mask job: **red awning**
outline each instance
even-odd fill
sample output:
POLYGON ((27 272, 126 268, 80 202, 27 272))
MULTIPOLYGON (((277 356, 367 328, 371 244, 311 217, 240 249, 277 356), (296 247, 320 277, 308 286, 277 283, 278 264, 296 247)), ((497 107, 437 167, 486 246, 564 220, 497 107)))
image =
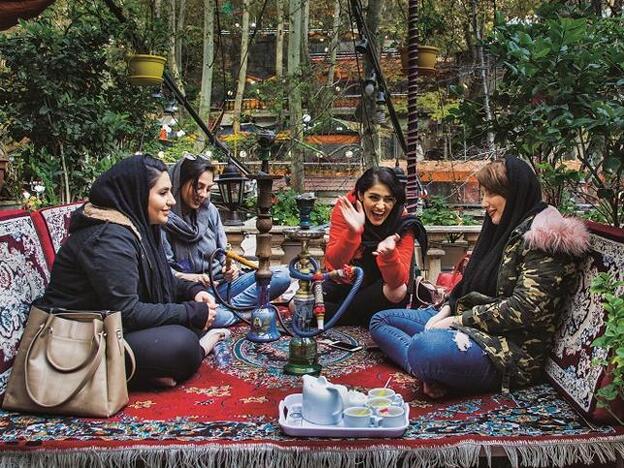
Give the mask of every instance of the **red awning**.
POLYGON ((0 30, 4 30, 16 25, 19 19, 28 19, 38 15, 55 0, 26 0, 24 1, 0 1, 0 30))

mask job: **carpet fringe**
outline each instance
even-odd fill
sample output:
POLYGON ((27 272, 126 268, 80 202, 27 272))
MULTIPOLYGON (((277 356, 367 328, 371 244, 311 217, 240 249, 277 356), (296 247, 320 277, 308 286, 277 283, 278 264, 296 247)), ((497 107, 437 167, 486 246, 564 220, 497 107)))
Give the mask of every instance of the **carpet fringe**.
POLYGON ((20 468, 24 467, 41 468, 61 467, 82 468, 101 468, 134 466, 139 462, 149 467, 154 466, 165 468, 199 468, 255 466, 270 468, 322 468, 355 467, 378 468, 401 467, 408 468, 432 468, 437 467, 466 468, 478 465, 480 457, 484 457, 491 467, 492 448, 501 447, 513 466, 545 467, 552 466, 560 467, 568 464, 615 461, 617 456, 624 457, 624 441, 579 443, 578 441, 546 445, 538 444, 491 445, 468 442, 450 446, 413 449, 405 447, 391 447, 370 440, 371 449, 342 449, 338 447, 310 449, 298 447, 286 447, 272 444, 200 445, 166 446, 142 446, 123 449, 85 449, 21 452, 0 452, 0 468, 20 468))

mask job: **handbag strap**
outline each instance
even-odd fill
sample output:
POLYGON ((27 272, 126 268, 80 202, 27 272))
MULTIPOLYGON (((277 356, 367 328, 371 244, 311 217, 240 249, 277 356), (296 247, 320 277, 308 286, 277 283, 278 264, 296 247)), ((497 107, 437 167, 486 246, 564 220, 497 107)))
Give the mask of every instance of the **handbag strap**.
POLYGON ((51 408, 63 405, 65 403, 75 396, 86 384, 92 378, 104 357, 105 343, 104 336, 104 332, 100 332, 95 338, 98 342, 98 350, 88 370, 82 380, 70 394, 59 402, 45 403, 36 398, 30 387, 29 370, 28 372, 30 356, 34 343, 40 338, 42 333, 47 327, 43 324, 31 342, 26 353, 24 370, 25 376, 25 386, 29 398, 39 406, 45 408, 51 408))
MULTIPOLYGON (((46 346, 46 357, 48 361, 57 371, 65 373, 73 372, 83 367, 92 362, 97 352, 97 347, 96 338, 98 334, 97 327, 97 320, 92 320, 93 328, 93 336, 91 342, 91 351, 84 361, 78 364, 71 367, 65 367, 55 361, 51 355, 50 350, 50 344, 48 341, 48 346, 46 346)), ((48 340, 49 340, 49 336, 53 336, 53 327, 50 325, 49 330, 48 340)))
POLYGON ((443 303, 445 298, 443 294, 439 293, 438 289, 434 284, 429 283, 430 286, 423 286, 431 290, 431 298, 435 300, 432 302, 423 299, 419 296, 418 292, 420 284, 425 282, 422 276, 418 276, 415 281, 414 294, 417 300, 424 304, 436 307, 443 303), (440 299, 436 300, 435 299, 437 295, 440 299))
POLYGON ((126 340, 122 338, 124 348, 129 358, 132 368, 130 373, 126 380, 127 382, 131 380, 135 373, 136 369, 136 360, 133 352, 126 340))

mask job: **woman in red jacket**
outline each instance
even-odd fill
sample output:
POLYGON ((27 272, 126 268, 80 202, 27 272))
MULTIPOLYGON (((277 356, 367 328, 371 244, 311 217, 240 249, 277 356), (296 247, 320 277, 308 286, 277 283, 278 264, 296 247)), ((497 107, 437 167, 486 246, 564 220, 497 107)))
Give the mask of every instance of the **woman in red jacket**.
MULTIPOLYGON (((375 312, 391 307, 406 306, 408 299, 408 285, 414 254, 414 239, 417 238, 425 253, 427 246, 426 232, 420 221, 405 211, 405 188, 391 168, 380 167, 368 169, 357 181, 354 190, 345 196, 339 198, 332 212, 330 223, 329 241, 325 253, 325 267, 329 270, 340 268, 346 264, 356 265, 364 269, 364 280, 360 290, 340 320, 341 324, 368 326, 369 320, 375 312)), ((351 285, 327 281, 324 286, 324 298, 328 317, 333 315, 350 290, 351 285)))

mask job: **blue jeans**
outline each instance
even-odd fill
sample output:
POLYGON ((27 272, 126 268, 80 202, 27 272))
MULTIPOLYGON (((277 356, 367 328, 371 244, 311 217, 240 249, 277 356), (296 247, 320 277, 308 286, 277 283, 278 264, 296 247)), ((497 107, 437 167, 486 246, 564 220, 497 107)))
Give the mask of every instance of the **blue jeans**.
POLYGON ((425 383, 439 383, 450 389, 465 393, 484 393, 501 389, 501 376, 485 352, 476 342, 469 338, 467 349, 461 351, 455 340, 457 334, 462 332, 452 329, 435 329, 425 330, 425 325, 430 318, 438 312, 434 307, 424 309, 393 309, 380 312, 373 316, 370 325, 370 333, 383 352, 404 369, 425 383))
MULTIPOLYGON (((256 286, 255 272, 249 272, 241 275, 231 283, 231 304, 238 307, 250 307, 258 304, 258 294, 256 286)), ((277 298, 287 290, 291 281, 287 267, 271 268, 273 275, 269 287, 269 301, 277 298)), ((217 306, 216 317, 212 328, 228 327, 240 321, 228 308, 221 304, 217 306)), ((227 282, 223 281, 217 287, 220 295, 225 299, 227 298, 227 282)))

